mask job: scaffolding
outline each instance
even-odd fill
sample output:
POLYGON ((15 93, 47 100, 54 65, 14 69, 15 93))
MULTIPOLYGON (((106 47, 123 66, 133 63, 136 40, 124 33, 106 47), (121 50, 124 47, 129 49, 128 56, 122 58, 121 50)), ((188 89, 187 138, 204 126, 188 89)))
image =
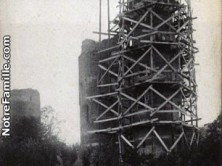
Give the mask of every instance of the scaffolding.
POLYGON ((108 134, 116 136, 119 149, 119 159, 120 165, 124 165, 124 147, 127 146, 135 150, 139 150, 148 139, 151 143, 155 136, 155 138, 166 152, 169 153, 176 149, 179 144, 184 144, 190 147, 198 143, 199 136, 198 129, 198 122, 199 120, 197 110, 197 87, 195 75, 195 59, 194 55, 199 50, 194 46, 192 22, 193 20, 190 0, 120 0, 118 5, 119 9, 119 14, 111 21, 110 19, 109 0, 108 1, 108 33, 101 33, 101 0, 100 1, 100 18, 99 39, 101 43, 101 35, 108 35, 108 41, 115 37, 118 39, 115 45, 109 43, 110 47, 98 51, 97 54, 107 54, 106 58, 100 60, 98 66, 100 70, 97 87, 100 90, 98 95, 86 97, 87 99, 97 104, 100 112, 93 123, 98 124, 100 127, 88 132, 88 134, 108 134))

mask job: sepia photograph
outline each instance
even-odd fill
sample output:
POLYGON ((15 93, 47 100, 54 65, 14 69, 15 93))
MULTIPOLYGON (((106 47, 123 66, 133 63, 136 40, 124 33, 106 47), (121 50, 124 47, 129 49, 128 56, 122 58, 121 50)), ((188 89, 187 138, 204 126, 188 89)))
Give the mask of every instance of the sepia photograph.
POLYGON ((0 48, 1 52, 0 63, 1 78, 0 85, 0 130, 0 166, 222 166, 222 131, 221 98, 222 12, 222 0, 70 0, 0 0, 0 48))

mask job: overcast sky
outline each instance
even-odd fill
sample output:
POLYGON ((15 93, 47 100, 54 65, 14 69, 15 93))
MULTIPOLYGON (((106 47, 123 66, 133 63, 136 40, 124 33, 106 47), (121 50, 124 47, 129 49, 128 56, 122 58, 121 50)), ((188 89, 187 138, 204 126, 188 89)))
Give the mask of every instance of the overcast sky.
MULTIPOLYGON (((12 89, 32 88, 39 90, 41 97, 41 107, 47 105, 51 105, 56 111, 60 120, 67 120, 62 126, 61 138, 66 140, 66 142, 71 143, 80 141, 79 125, 78 76, 78 57, 81 51, 81 42, 87 38, 98 40, 98 35, 92 34, 92 31, 98 31, 98 0, 6 0, 0 0, 0 28, 1 37, 6 34, 12 35, 12 89)), ((198 17, 194 24, 194 28, 196 29, 195 36, 200 53, 197 54, 197 63, 201 64, 197 68, 197 75, 199 100, 198 101, 199 115, 202 119, 201 124, 207 123, 215 119, 220 109, 220 78, 221 55, 221 28, 220 23, 221 19, 220 0, 194 0, 193 3, 194 16, 198 17)), ((106 17, 106 4, 103 2, 103 21, 104 19, 103 31, 106 31, 107 26, 106 17)), ((111 0, 111 7, 112 17, 115 15, 117 0, 111 0)))

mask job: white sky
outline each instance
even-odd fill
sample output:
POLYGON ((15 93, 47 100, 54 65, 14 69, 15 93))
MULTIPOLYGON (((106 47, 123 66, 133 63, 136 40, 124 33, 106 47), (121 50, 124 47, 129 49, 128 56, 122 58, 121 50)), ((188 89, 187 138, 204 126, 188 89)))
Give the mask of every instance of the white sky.
MULTIPOLYGON (((81 51, 81 42, 87 38, 98 40, 98 36, 92 33, 92 31, 98 31, 98 0, 6 0, 0 0, 0 25, 1 41, 3 35, 8 34, 12 36, 12 89, 32 88, 39 90, 41 97, 41 107, 47 105, 51 105, 56 111, 60 120, 67 120, 63 124, 61 138, 66 140, 67 144, 80 141, 79 125, 78 76, 78 57, 81 51)), ((197 68, 197 75, 199 98, 198 106, 199 110, 199 115, 202 119, 201 124, 207 123, 215 119, 220 109, 220 86, 221 48, 221 4, 220 0, 193 0, 194 16, 198 17, 194 24, 194 28, 196 29, 195 36, 200 53, 197 54, 197 63, 201 64, 197 68)), ((117 0, 111 0, 111 11, 113 17, 116 10, 117 0)), ((104 22, 106 15, 106 6, 104 3, 103 8, 104 13, 103 16, 104 22)), ((104 32, 106 30, 107 22, 103 25, 104 32)))

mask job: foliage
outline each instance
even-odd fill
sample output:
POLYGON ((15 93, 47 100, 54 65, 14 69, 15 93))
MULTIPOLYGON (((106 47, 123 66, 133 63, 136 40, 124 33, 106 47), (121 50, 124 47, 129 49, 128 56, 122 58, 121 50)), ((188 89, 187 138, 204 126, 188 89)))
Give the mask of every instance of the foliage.
POLYGON ((35 117, 15 116, 12 117, 11 130, 11 136, 8 138, 1 138, 0 143, 0 166, 55 166, 58 162, 57 156, 61 156, 64 166, 69 166, 74 163, 77 158, 77 154, 75 148, 69 147, 58 139, 57 135, 50 131, 52 127, 53 123, 48 124, 50 127, 45 124, 41 123, 39 119, 35 117))
POLYGON ((50 106, 46 106, 41 109, 41 122, 45 127, 45 136, 50 136, 55 135, 55 136, 59 134, 60 131, 59 124, 62 122, 60 121, 56 118, 56 114, 54 109, 50 106))
MULTIPOLYGON (((220 114, 217 119, 212 123, 205 125, 205 127, 201 128, 200 133, 200 137, 199 146, 195 146, 189 149, 182 149, 178 152, 173 152, 169 154, 164 153, 157 157, 151 154, 147 155, 143 154, 144 155, 139 155, 136 151, 125 149, 125 157, 124 155, 125 166, 220 166, 222 158, 220 150, 222 148, 221 140, 222 142, 221 135, 221 131, 222 123, 221 119, 222 117, 220 114)), ((107 144, 100 147, 90 147, 83 149, 81 154, 83 162, 83 166, 117 166, 119 161, 118 160, 118 150, 117 152, 118 147, 113 148, 112 145, 107 144)))
POLYGON ((195 151, 195 156, 192 157, 192 162, 194 163, 193 165, 210 166, 219 166, 221 162, 221 153, 220 151, 222 147, 221 140, 221 126, 222 128, 221 113, 216 120, 212 123, 211 124, 207 124, 202 130, 202 135, 199 146, 195 151))
POLYGON ((81 155, 82 160, 83 164, 83 166, 115 166, 113 165, 117 166, 119 161, 118 160, 118 152, 115 150, 118 148, 113 148, 112 149, 111 144, 106 144, 105 146, 101 146, 93 147, 82 148, 81 155))

